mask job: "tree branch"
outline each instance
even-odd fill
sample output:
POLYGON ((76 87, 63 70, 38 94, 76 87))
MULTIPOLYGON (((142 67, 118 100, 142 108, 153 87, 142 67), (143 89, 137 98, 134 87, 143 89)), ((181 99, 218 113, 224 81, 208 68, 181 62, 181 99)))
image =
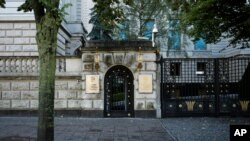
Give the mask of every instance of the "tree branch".
POLYGON ((0 0, 0 7, 5 8, 5 0, 0 0))
POLYGON ((22 11, 23 10, 25 12, 29 12, 33 10, 32 3, 32 1, 30 0, 26 0, 23 4, 18 7, 17 11, 22 11))

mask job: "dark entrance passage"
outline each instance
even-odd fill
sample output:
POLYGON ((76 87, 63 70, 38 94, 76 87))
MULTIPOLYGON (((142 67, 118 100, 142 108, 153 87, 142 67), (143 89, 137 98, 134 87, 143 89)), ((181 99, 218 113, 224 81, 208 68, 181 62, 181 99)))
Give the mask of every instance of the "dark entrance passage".
POLYGON ((117 65, 109 69, 105 76, 104 84, 105 90, 104 99, 105 97, 104 104, 104 116, 107 117, 133 117, 134 115, 134 99, 133 97, 134 93, 134 89, 133 80, 134 80, 132 72, 127 68, 126 67, 121 65, 117 65))

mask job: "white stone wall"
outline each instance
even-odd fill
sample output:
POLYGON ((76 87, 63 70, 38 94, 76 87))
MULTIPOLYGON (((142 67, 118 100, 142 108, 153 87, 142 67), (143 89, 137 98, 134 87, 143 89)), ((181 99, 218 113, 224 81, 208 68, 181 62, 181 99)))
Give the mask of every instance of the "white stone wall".
MULTIPOLYGON (((156 55, 153 53, 143 53, 143 63, 142 61, 143 66, 141 70, 134 73, 134 79, 135 77, 134 84, 135 88, 134 93, 134 109, 137 110, 156 110, 157 100, 157 96, 159 96, 156 89, 157 85, 156 78, 156 74, 157 66, 155 62, 153 61, 156 61, 156 55), (153 87, 152 93, 140 93, 139 90, 139 75, 143 74, 141 75, 147 74, 152 75, 152 89, 153 87)), ((137 66, 133 66, 135 70, 137 66)), ((135 65, 137 65, 137 62, 135 62, 135 65)))
MULTIPOLYGON (((34 16, 33 12, 29 12, 25 13, 16 10, 22 3, 23 5, 24 0, 6 0, 6 9, 0 8, 0 56, 38 56, 37 50, 38 51, 35 38, 36 32, 36 28, 34 16)), ((82 42, 81 38, 84 38, 84 34, 81 19, 82 15, 81 14, 82 7, 81 6, 81 0, 62 0, 61 5, 68 3, 70 3, 73 5, 66 9, 66 11, 69 15, 65 17, 66 23, 64 20, 58 34, 58 40, 57 42, 58 46, 57 51, 57 55, 72 55, 72 53, 67 53, 67 49, 72 47, 67 45, 75 44, 71 41, 75 42, 75 40, 82 42)))
MULTIPOLYGON (((1 21, 1 18, 0 20, 0 56, 38 56, 38 50, 35 37, 36 35, 36 26, 34 21, 15 21, 15 19, 10 20, 6 21, 1 21)), ((68 31, 61 28, 59 30, 57 44, 58 45, 57 52, 58 55, 66 55, 66 49, 67 43, 71 42, 70 41, 70 34, 66 32, 68 31)))
POLYGON ((25 20, 23 19, 28 20, 34 20, 34 17, 33 12, 29 12, 17 11, 17 8, 26 1, 24 0, 5 0, 6 2, 5 7, 7 8, 0 8, 0 21, 2 20, 6 20, 13 19, 13 17, 15 17, 14 19, 17 20, 21 20, 19 19, 25 20))
MULTIPOLYGON (((23 109, 21 110, 33 109, 37 109, 38 107, 38 84, 39 84, 37 80, 0 80, 0 110, 5 110, 9 109, 14 110, 23 109)), ((72 80, 68 79, 69 80, 58 80, 56 81, 55 90, 55 109, 85 109, 92 108, 92 101, 87 100, 87 102, 83 97, 81 91, 82 91, 83 87, 82 83, 81 83, 76 80, 72 80)))
POLYGON ((36 56, 39 54, 37 53, 38 49, 36 43, 35 34, 36 36, 36 30, 35 23, 33 22, 1 22, 0 20, 0 56, 36 56))
MULTIPOLYGON (((19 109, 37 109, 38 103, 38 85, 39 87, 38 78, 38 74, 37 69, 32 71, 33 66, 28 66, 24 67, 17 64, 9 63, 12 64, 11 68, 6 69, 0 68, 0 110, 5 110, 12 109, 10 110, 19 109), (22 71, 15 71, 17 67, 22 69, 22 71)), ((75 58, 68 58, 64 60, 66 61, 61 60, 57 60, 57 68, 56 75, 57 79, 55 85, 55 109, 72 109, 79 108, 77 109, 93 108, 89 106, 89 101, 86 102, 82 94, 84 86, 80 80, 81 74, 81 59, 75 58)), ((2 58, 0 56, 0 61, 1 67, 3 62, 1 62, 2 58)), ((24 63, 25 65, 30 64, 28 63, 24 63)), ((10 60, 14 60, 19 58, 12 59, 10 60)), ((6 63, 3 64, 6 66, 6 63)))

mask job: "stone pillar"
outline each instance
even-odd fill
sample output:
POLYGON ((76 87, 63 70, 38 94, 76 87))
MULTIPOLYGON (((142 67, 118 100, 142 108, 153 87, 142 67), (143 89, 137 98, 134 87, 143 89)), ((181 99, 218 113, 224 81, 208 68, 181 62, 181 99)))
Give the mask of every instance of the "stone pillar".
POLYGON ((156 102, 156 116, 157 118, 161 118, 162 117, 161 112, 161 68, 160 63, 157 63, 156 78, 156 85, 157 83, 156 88, 156 95, 157 93, 156 102))

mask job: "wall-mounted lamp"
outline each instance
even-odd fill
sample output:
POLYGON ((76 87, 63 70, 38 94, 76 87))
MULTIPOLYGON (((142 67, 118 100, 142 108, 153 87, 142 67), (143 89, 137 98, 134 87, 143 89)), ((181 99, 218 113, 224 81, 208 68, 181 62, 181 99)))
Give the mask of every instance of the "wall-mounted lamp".
POLYGON ((137 59, 138 65, 137 66, 137 70, 141 70, 143 66, 142 64, 143 60, 143 56, 141 52, 141 47, 139 47, 138 54, 137 55, 137 59))
POLYGON ((154 25, 152 32, 152 46, 155 47, 155 36, 157 32, 158 34, 158 30, 156 24, 156 19, 154 25))
POLYGON ((96 52, 94 58, 94 64, 95 70, 97 70, 98 71, 100 67, 99 63, 100 61, 100 57, 97 46, 96 48, 96 52))

